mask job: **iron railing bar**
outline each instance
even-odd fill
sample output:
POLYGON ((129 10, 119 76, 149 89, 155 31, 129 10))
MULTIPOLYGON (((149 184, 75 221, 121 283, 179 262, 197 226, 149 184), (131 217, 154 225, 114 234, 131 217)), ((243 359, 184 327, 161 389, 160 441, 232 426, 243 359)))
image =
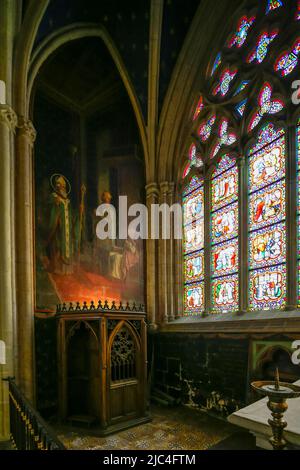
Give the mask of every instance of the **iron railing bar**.
POLYGON ((64 450, 65 448, 62 442, 57 437, 49 425, 34 408, 32 404, 26 398, 16 384, 13 377, 9 377, 1 380, 9 382, 10 410, 11 434, 13 441, 17 448, 24 450, 29 449, 35 449, 40 450, 45 449, 54 450, 64 450))

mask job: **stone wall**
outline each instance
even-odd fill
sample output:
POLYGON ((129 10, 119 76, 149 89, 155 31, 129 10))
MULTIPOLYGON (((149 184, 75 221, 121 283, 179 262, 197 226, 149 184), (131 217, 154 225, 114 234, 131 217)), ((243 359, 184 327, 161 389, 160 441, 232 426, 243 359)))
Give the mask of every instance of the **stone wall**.
POLYGON ((154 351, 149 358, 153 357, 152 372, 152 387, 166 393, 175 398, 180 398, 182 403, 205 408, 226 415, 234 411, 246 403, 248 376, 248 360, 249 340, 204 338, 196 334, 182 334, 159 333, 149 336, 150 349, 154 351))

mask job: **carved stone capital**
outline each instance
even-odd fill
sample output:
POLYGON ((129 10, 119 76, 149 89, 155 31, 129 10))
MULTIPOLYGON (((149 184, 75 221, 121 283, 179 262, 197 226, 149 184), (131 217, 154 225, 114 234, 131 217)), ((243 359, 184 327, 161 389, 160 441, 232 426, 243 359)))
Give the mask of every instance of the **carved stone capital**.
POLYGON ((157 198, 159 193, 158 187, 157 183, 153 182, 146 185, 145 190, 146 188, 146 198, 148 199, 153 198, 157 198))
POLYGON ((31 121, 26 119, 22 116, 20 116, 18 120, 18 125, 17 125, 19 132, 20 135, 24 135, 29 141, 32 146, 36 139, 36 131, 31 121))
POLYGON ((169 189, 169 182, 165 181, 160 183, 160 188, 161 194, 165 196, 168 193, 169 189))
POLYGON ((169 184, 168 195, 171 197, 173 197, 175 192, 175 184, 174 182, 170 182, 169 184))
POLYGON ((6 124, 9 129, 13 132, 14 132, 16 127, 17 127, 17 116, 15 112, 10 106, 6 105, 0 105, 0 122, 6 124))

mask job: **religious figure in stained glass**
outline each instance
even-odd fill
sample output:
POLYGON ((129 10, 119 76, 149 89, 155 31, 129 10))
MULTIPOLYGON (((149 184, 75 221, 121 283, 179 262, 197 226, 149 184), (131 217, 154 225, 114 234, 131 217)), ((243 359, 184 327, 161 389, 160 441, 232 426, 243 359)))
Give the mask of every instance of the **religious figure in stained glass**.
POLYGON ((229 273, 237 270, 238 249, 237 245, 234 241, 233 243, 226 243, 219 245, 215 246, 212 250, 212 273, 216 276, 229 273))
POLYGON ((254 294, 249 298, 250 307, 257 309, 274 309, 282 307, 285 302, 285 284, 286 280, 285 269, 282 265, 277 267, 269 268, 263 270, 250 272, 250 290, 254 294))
POLYGON ((280 220, 284 217, 285 189, 283 184, 280 181, 277 185, 272 185, 270 189, 265 189, 256 192, 250 196, 250 221, 251 227, 256 228, 269 224, 278 222, 280 220))
POLYGON ((203 248, 204 240, 204 235, 203 224, 201 220, 200 221, 188 225, 184 228, 186 252, 189 252, 198 250, 202 248, 203 248))
POLYGON ((285 302, 285 262, 286 254, 285 209, 285 137, 282 130, 275 131, 274 127, 267 125, 259 134, 256 145, 250 154, 249 161, 249 260, 250 269, 249 274, 249 307, 255 309, 274 309, 281 308, 285 302))
POLYGON ((257 189, 271 182, 281 178, 284 174, 285 168, 284 139, 282 137, 280 140, 271 145, 266 149, 259 151, 255 156, 251 157, 250 164, 250 184, 253 189, 257 189))
MULTIPOLYGON (((204 289, 211 294, 209 304, 212 312, 225 312, 240 309, 263 310, 282 309, 286 303, 287 216, 286 211, 287 195, 295 192, 295 185, 286 192, 286 169, 292 166, 286 162, 286 139, 285 130, 271 122, 263 124, 261 130, 255 131, 269 115, 278 121, 290 107, 285 91, 290 85, 281 87, 278 78, 286 78, 285 82, 298 65, 300 54, 300 39, 297 35, 296 26, 300 16, 300 1, 293 0, 294 7, 290 8, 290 3, 279 0, 267 0, 257 3, 256 8, 240 17, 236 29, 211 63, 207 76, 208 96, 201 95, 205 101, 206 115, 198 125, 194 124, 190 134, 201 152, 202 176, 209 193, 208 210, 204 210, 204 186, 190 181, 188 190, 183 198, 185 223, 184 234, 185 314, 197 314, 205 309, 204 289), (248 238, 239 240, 240 216, 239 207, 247 211, 248 238), (286 30, 279 25, 287 12, 296 32, 295 36, 287 37, 286 30), (204 221, 210 223, 210 232, 205 234, 211 244, 204 246, 204 221), (248 295, 239 299, 239 279, 245 283, 241 287, 248 289, 248 295), (248 267, 247 276, 239 276, 240 262, 248 267), (247 154, 247 141, 254 138, 255 143, 247 154), (239 189, 248 193, 248 199, 239 196, 239 189), (285 40, 289 41, 286 49, 281 49, 285 40), (237 64, 246 64, 238 68, 237 64), (245 245, 238 245, 244 240, 245 245), (246 260, 239 258, 246 255, 246 260)), ((298 174, 297 212, 299 287, 299 306, 300 297, 300 156, 296 162, 298 174)), ((197 154, 195 145, 190 162, 196 167, 197 154)), ((297 140, 297 150, 300 155, 300 119, 297 140)))
POLYGON ((212 183, 212 202, 215 207, 228 203, 236 197, 237 197, 238 184, 237 179, 237 172, 235 167, 230 171, 224 173, 222 178, 215 179, 212 183))
POLYGON ((197 284, 186 285, 185 287, 184 304, 184 309, 186 314, 195 313, 200 313, 202 310, 204 306, 204 288, 203 283, 195 283, 197 284))
POLYGON ((222 279, 217 279, 212 282, 212 293, 213 305, 214 309, 219 311, 234 310, 238 307, 238 295, 237 276, 229 276, 222 279))
POLYGON ((250 242, 249 246, 252 254, 252 266, 258 266, 272 263, 272 264, 284 261, 285 249, 285 231, 283 226, 279 225, 279 226, 276 225, 271 228, 264 228, 257 232, 253 232, 250 236, 250 242))
POLYGON ((237 214, 238 212, 238 207, 236 203, 227 209, 223 209, 212 214, 212 232, 211 237, 212 235, 212 240, 216 242, 220 242, 227 238, 236 236, 237 232, 238 218, 237 214))
POLYGON ((203 194, 203 190, 201 187, 199 190, 194 192, 189 195, 184 197, 183 201, 184 217, 185 224, 186 224, 192 221, 200 218, 203 217, 204 213, 203 194))
POLYGON ((196 254, 186 256, 185 261, 185 273, 187 282, 192 282, 199 279, 203 276, 204 272, 204 261, 203 254, 204 256, 203 249, 201 252, 195 253, 196 254))
POLYGON ((184 276, 185 280, 184 297, 184 315, 200 314, 204 307, 204 253, 203 249, 204 245, 204 191, 202 178, 195 174, 190 180, 183 193, 183 222, 184 244, 184 276))

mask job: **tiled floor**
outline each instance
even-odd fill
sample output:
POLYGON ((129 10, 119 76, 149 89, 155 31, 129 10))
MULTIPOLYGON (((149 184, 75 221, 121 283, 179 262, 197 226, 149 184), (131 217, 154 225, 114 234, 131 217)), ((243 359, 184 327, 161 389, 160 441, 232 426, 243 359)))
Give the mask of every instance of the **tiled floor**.
POLYGON ((249 448, 249 440, 235 437, 239 434, 239 429, 225 421, 212 417, 201 411, 181 406, 176 408, 164 408, 155 406, 151 408, 152 422, 138 426, 132 428, 107 437, 99 437, 93 436, 93 432, 88 430, 80 431, 74 429, 56 428, 59 437, 64 443, 68 449, 107 450, 137 450, 141 449, 150 450, 204 450, 212 447, 221 445, 222 441, 227 442, 230 449, 230 442, 236 442, 237 448, 249 448))

